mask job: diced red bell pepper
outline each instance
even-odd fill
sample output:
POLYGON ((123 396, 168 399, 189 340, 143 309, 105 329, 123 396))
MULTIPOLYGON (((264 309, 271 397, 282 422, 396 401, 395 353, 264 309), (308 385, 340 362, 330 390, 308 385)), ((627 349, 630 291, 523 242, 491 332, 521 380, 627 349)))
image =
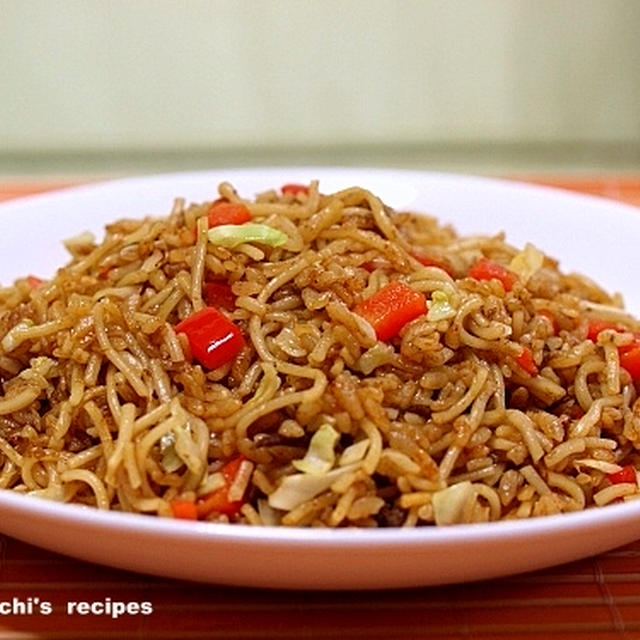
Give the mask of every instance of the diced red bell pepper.
POLYGON ((612 329, 618 331, 624 330, 620 326, 610 321, 606 320, 594 319, 589 319, 587 327, 587 339, 596 342, 598 336, 601 331, 608 329, 612 329))
POLYGON ((246 344, 241 330, 234 324, 221 312, 213 307, 206 307, 183 319, 175 328, 176 333, 184 333, 188 340, 192 355, 200 364, 209 369, 214 369, 223 365, 232 360, 246 344))
POLYGON ((622 367, 626 370, 634 381, 635 381, 640 379, 640 336, 636 336, 633 342, 628 345, 620 346, 618 349, 620 365, 622 367))
POLYGON ((207 214, 209 228, 221 225, 230 224, 242 224, 251 220, 252 216, 247 206, 241 203, 234 203, 224 200, 214 202, 210 207, 207 214))
POLYGON ((223 308, 229 310, 235 309, 235 303, 236 297, 228 283, 221 281, 208 281, 203 286, 203 298, 207 306, 218 308, 223 308))
POLYGON ((516 274, 510 271, 505 267, 499 263, 486 257, 482 257, 469 268, 468 275, 476 280, 491 280, 495 279, 501 282, 505 291, 510 291, 517 279, 516 274))
MULTIPOLYGON (((629 374, 634 382, 640 379, 640 333, 634 333, 634 340, 629 344, 618 347, 618 352, 620 364, 629 374)), ((587 338, 596 343, 598 334, 605 329, 612 329, 619 332, 626 332, 625 328, 610 321, 596 319, 592 319, 588 321, 587 334, 587 338)))
POLYGON ((622 467, 619 471, 607 475, 607 479, 613 484, 628 483, 637 483, 636 470, 632 465, 627 465, 622 467))
POLYGON ((398 334, 408 322, 425 313, 427 308, 425 295, 400 281, 392 281, 374 294, 356 306, 353 311, 368 321, 373 327, 379 340, 386 340, 398 334))
POLYGON ((170 502, 170 506, 172 513, 175 518, 181 519, 196 520, 198 516, 197 510, 195 502, 187 500, 175 499, 170 502))
POLYGON ((299 194, 308 194, 310 188, 306 185, 294 183, 286 183, 281 188, 281 192, 283 195, 288 194, 293 196, 297 196, 299 194))
POLYGON ((32 289, 34 289, 41 285, 43 281, 42 279, 37 277, 38 276, 30 275, 26 278, 28 286, 32 289))
POLYGON ((243 499, 234 501, 230 501, 228 497, 228 492, 238 473, 241 464, 245 458, 241 455, 232 459, 223 466, 221 470, 225 484, 197 501, 196 505, 198 517, 203 518, 214 512, 231 516, 237 514, 244 503, 243 499))
POLYGON ((105 280, 109 277, 110 273, 116 268, 113 266, 109 266, 105 267, 103 266, 99 269, 98 276, 101 280, 105 280))
POLYGON ((515 359, 519 366, 521 367, 531 375, 534 376, 538 374, 538 368, 534 361, 533 356, 531 349, 524 345, 521 352, 515 359))

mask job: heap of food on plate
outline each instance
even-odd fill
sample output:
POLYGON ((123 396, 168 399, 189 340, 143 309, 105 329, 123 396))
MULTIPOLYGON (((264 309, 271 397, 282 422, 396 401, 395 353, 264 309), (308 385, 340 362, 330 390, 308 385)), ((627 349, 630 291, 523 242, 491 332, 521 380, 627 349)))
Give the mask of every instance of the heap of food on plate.
POLYGON ((65 242, 71 259, 54 274, 31 274, 0 290, 0 487, 29 495, 105 509, 211 522, 320 527, 408 527, 481 522, 559 514, 638 497, 640 324, 624 310, 618 295, 609 295, 586 276, 562 273, 557 262, 532 245, 510 247, 503 234, 463 237, 430 215, 394 210, 361 186, 326 195, 313 183, 284 185, 256 195, 238 193, 230 183, 213 186, 211 201, 195 204, 177 198, 168 216, 113 220, 101 241, 83 232, 65 242))

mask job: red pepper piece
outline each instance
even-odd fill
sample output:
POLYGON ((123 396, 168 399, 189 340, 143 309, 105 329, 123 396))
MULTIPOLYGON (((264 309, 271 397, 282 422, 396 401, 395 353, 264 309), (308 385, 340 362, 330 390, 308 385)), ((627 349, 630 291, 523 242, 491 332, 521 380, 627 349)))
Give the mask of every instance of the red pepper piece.
POLYGON ((616 472, 607 475, 607 479, 613 484, 628 483, 637 483, 636 470, 632 465, 627 465, 622 467, 622 469, 616 472))
POLYGON ((515 359, 519 366, 521 367, 531 375, 534 376, 538 374, 538 368, 534 361, 532 351, 527 346, 523 346, 521 352, 515 359))
POLYGON ((225 481, 225 484, 197 501, 196 505, 198 515, 201 519, 214 512, 229 515, 236 515, 244 503, 244 500, 230 501, 228 497, 228 492, 238 473, 241 464, 245 458, 242 455, 232 459, 223 466, 221 471, 225 481))
POLYGON ((587 330, 587 339, 596 342, 598 336, 601 331, 608 329, 612 329, 618 331, 625 330, 610 321, 597 319, 592 319, 588 321, 587 330))
POLYGON ((281 193, 284 195, 288 194, 295 197, 299 194, 303 194, 307 195, 309 191, 309 187, 306 185, 294 183, 286 183, 281 188, 281 193))
POLYGON ((640 336, 637 336, 631 344, 618 347, 620 366, 623 367, 629 374, 634 382, 640 379, 640 336))
MULTIPOLYGON (((634 340, 629 344, 618 347, 620 366, 624 368, 629 374, 634 382, 640 380, 640 333, 634 333, 634 340)), ((592 319, 588 321, 587 334, 587 338, 595 343, 600 332, 606 329, 612 329, 618 332, 626 332, 625 328, 610 321, 597 319, 592 319)))
POLYGON ((229 320, 219 311, 212 307, 206 307, 181 321, 175 328, 177 333, 184 333, 188 340, 193 357, 206 368, 213 369, 219 367, 233 359, 245 345, 245 341, 240 329, 229 320))
POLYGON ((230 224, 242 224, 251 220, 252 216, 248 208, 243 203, 234 203, 223 200, 214 202, 209 209, 207 214, 208 218, 208 224, 209 228, 221 225, 230 224))
POLYGON ((176 499, 170 502, 170 506, 172 513, 175 518, 181 519, 196 520, 198 516, 197 510, 195 502, 184 500, 176 499))
POLYGON ((354 307, 354 312, 368 321, 373 327, 379 340, 386 340, 398 334, 405 324, 424 313, 427 309, 425 296, 407 285, 399 281, 394 281, 389 283, 370 297, 354 307))
POLYGON ((203 286, 203 298, 208 307, 223 308, 229 310, 235 309, 235 303, 236 297, 228 283, 221 281, 208 281, 203 286))
POLYGON ((469 270, 468 275, 473 278, 479 280, 491 280, 495 279, 501 282, 505 291, 509 292, 517 280, 517 276, 502 265, 485 257, 478 260, 469 270))

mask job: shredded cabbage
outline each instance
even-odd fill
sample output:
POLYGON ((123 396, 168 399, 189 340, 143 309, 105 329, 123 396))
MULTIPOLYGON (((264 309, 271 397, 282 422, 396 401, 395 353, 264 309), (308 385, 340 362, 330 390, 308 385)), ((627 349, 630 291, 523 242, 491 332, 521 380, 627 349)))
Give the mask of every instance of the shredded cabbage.
POLYGON ((525 284, 536 271, 542 267, 544 260, 544 256, 536 247, 529 243, 527 243, 522 251, 515 255, 509 265, 509 269, 518 275, 525 284))
POLYGON ((334 447, 339 438, 339 434, 330 424, 324 424, 315 432, 310 441, 309 446, 304 458, 292 461, 293 466, 298 470, 308 474, 317 475, 325 474, 333 467, 335 460, 335 454, 334 447))
POLYGON ((63 243, 66 249, 72 253, 72 249, 83 246, 91 245, 95 243, 96 239, 93 233, 86 231, 77 235, 67 239, 63 243))
POLYGON ((429 310, 427 314, 427 320, 432 321, 438 321, 454 317, 456 314, 456 310, 451 304, 448 296, 444 291, 436 290, 432 294, 429 304, 429 310))
POLYGON ((208 230, 208 239, 212 244, 222 246, 229 248, 233 248, 246 243, 256 242, 274 247, 281 246, 287 242, 289 238, 285 233, 280 230, 261 223, 248 222, 239 225, 235 224, 218 225, 208 230))
POLYGON ((192 416, 182 425, 163 435, 160 439, 160 452, 162 456, 160 463, 163 470, 169 473, 175 472, 184 465, 196 476, 202 475, 205 470, 201 457, 198 443, 193 440, 198 421, 201 427, 207 428, 202 421, 192 416))
POLYGON ((276 490, 269 495, 268 504, 273 508, 288 511, 313 498, 331 487, 334 482, 342 476, 356 469, 360 465, 350 465, 336 468, 322 475, 315 475, 304 473, 300 473, 285 477, 276 490))
POLYGON ((27 491, 28 495, 45 499, 51 500, 58 503, 62 503, 67 501, 65 494, 64 486, 61 484, 54 484, 42 489, 27 491))
POLYGON ((623 467, 617 464, 597 459, 588 458, 584 459, 576 459, 574 464, 578 467, 583 466, 601 471, 606 474, 613 474, 621 471, 623 467))
POLYGON ((198 477, 205 471, 204 467, 204 463, 199 453, 199 449, 197 444, 193 439, 193 431, 188 423, 182 427, 175 428, 174 431, 176 437, 174 447, 175 452, 184 462, 187 468, 198 477))
POLYGON ((219 471, 206 476, 200 485, 197 490, 197 495, 202 496, 210 493, 216 490, 226 486, 226 481, 222 473, 219 471))
POLYGON ((365 438, 345 448, 338 462, 339 466, 343 466, 359 462, 364 458, 369 448, 370 442, 369 438, 365 438))
POLYGON ((433 494, 432 499, 432 503, 436 525, 445 525, 456 524, 464 522, 464 511, 466 506, 475 496, 475 490, 470 481, 464 481, 452 485, 433 494))
POLYGON ((259 499, 257 503, 258 509, 258 513, 260 516, 263 525, 268 526, 276 526, 280 524, 280 520, 281 518, 280 513, 270 506, 266 500, 259 499))
POLYGON ((162 455, 160 463, 163 470, 168 473, 175 472, 183 466, 184 462, 178 455, 175 450, 175 435, 173 432, 169 432, 160 437, 160 451, 162 455))

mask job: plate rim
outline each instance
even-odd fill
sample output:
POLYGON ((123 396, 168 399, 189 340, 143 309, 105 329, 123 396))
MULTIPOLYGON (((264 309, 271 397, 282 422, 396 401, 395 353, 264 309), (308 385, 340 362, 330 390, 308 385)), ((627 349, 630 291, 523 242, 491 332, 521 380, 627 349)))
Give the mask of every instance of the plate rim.
POLYGON ((344 174, 370 172, 378 176, 397 174, 401 176, 423 179, 428 178, 458 181, 467 181, 475 184, 508 188, 515 188, 541 194, 554 195, 587 202, 613 205, 636 213, 640 210, 640 206, 603 195, 572 190, 560 185, 542 183, 528 180, 525 175, 512 177, 501 175, 468 173, 442 170, 426 170, 415 168, 387 167, 380 165, 312 165, 256 165, 246 166, 240 165, 189 170, 180 170, 155 173, 140 173, 117 176, 81 179, 59 185, 53 184, 50 189, 33 193, 23 194, 0 201, 0 214, 3 209, 48 199, 78 195, 97 190, 124 186, 128 184, 142 181, 155 182, 164 182, 168 180, 183 180, 189 178, 204 178, 215 175, 231 173, 238 175, 245 174, 251 177, 272 173, 276 175, 285 172, 301 174, 318 172, 336 174, 340 173, 344 174))
MULTIPOLYGON (((140 533, 169 538, 178 536, 207 541, 216 544, 227 543, 244 545, 258 542, 261 547, 281 548, 294 546, 299 554, 310 545, 335 552, 345 549, 358 549, 370 552, 378 549, 404 547, 417 551, 440 545, 469 545, 477 541, 514 540, 553 536, 556 529, 568 532, 587 528, 598 530, 640 519, 640 500, 603 507, 593 507, 583 511, 518 520, 439 527, 360 529, 313 529, 294 527, 263 527, 179 521, 151 516, 118 512, 103 512, 95 508, 54 502, 4 489, 0 491, 0 505, 23 514, 47 518, 54 517, 75 525, 87 524, 109 530, 136 530, 140 533)), ((124 188, 142 182, 151 185, 173 181, 217 179, 221 176, 246 176, 250 178, 291 175, 318 174, 321 181, 324 174, 354 176, 369 173, 374 181, 381 176, 410 178, 416 180, 444 180, 453 183, 466 183, 556 199, 565 199, 615 210, 622 215, 631 215, 638 219, 640 207, 603 196, 572 191, 553 185, 543 185, 520 179, 470 174, 370 166, 284 166, 219 168, 126 176, 67 185, 44 192, 21 196, 0 202, 0 217, 13 209, 44 205, 48 202, 92 196, 106 190, 124 188)), ((4 530, 0 521, 0 532, 4 530)))

